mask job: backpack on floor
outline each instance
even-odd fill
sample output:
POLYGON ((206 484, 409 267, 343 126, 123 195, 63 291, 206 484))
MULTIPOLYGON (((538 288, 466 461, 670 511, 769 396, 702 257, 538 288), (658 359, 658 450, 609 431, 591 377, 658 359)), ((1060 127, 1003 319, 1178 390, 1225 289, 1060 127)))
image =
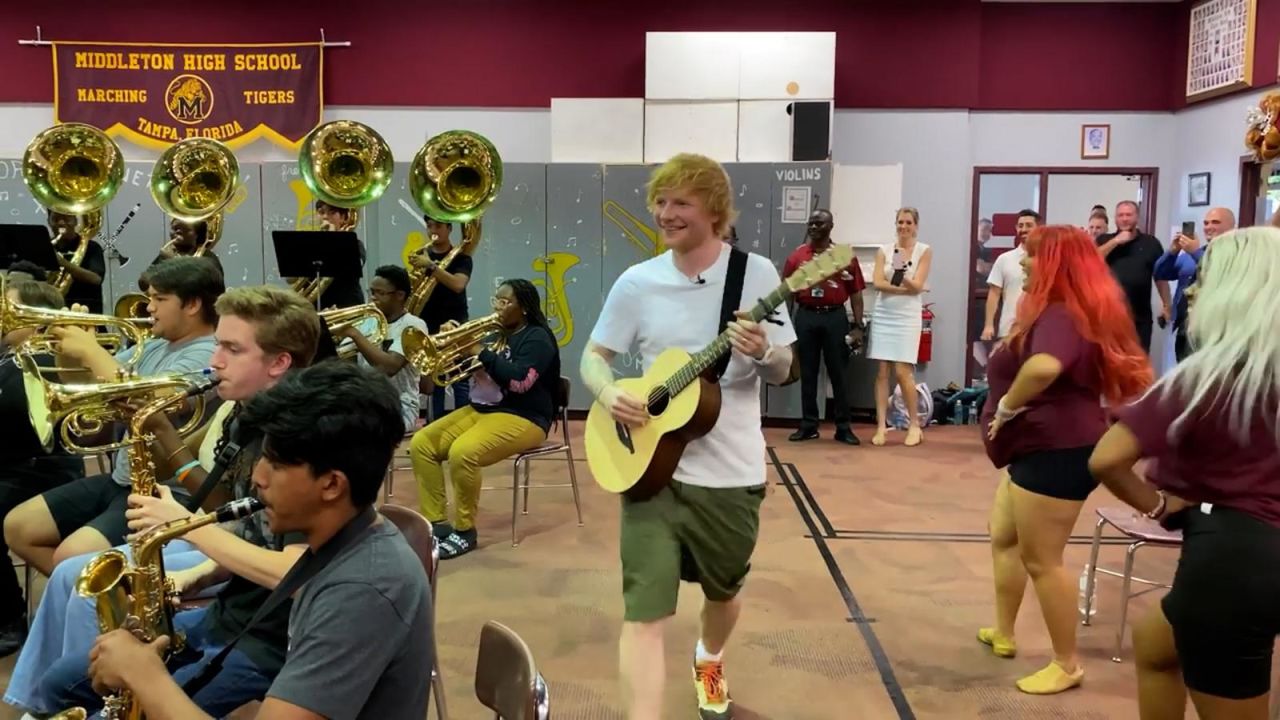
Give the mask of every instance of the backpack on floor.
MULTIPOLYGON (((917 412, 921 428, 929 426, 934 410, 934 402, 932 393, 927 384, 919 381, 916 385, 917 399, 917 412)), ((890 400, 889 416, 888 421, 891 426, 900 430, 907 430, 909 423, 908 416, 900 385, 895 390, 890 400)))

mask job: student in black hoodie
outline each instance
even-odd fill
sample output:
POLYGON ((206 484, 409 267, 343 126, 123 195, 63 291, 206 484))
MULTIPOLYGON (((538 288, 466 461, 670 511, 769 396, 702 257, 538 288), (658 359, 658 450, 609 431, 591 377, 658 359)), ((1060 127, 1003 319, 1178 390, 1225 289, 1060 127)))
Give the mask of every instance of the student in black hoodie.
POLYGON ((491 304, 501 322, 507 347, 500 352, 477 345, 466 351, 478 357, 483 367, 474 377, 470 406, 464 407, 426 426, 413 436, 411 457, 420 488, 422 513, 432 522, 442 558, 452 558, 473 550, 478 542, 473 519, 478 506, 481 484, 480 469, 544 442, 555 413, 555 399, 560 379, 559 348, 543 314, 537 288, 525 278, 505 281, 496 291, 491 304), (444 464, 447 460, 455 492, 455 522, 447 523, 444 464))

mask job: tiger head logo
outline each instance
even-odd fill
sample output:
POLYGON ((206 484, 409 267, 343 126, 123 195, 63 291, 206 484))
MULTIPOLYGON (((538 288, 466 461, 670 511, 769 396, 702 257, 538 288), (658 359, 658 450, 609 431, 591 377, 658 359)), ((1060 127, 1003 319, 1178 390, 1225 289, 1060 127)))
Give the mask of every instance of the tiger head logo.
POLYGON ((174 77, 166 90, 165 97, 166 107, 169 113, 176 121, 186 124, 196 124, 205 120, 211 115, 214 102, 212 90, 208 83, 199 76, 187 74, 174 77))

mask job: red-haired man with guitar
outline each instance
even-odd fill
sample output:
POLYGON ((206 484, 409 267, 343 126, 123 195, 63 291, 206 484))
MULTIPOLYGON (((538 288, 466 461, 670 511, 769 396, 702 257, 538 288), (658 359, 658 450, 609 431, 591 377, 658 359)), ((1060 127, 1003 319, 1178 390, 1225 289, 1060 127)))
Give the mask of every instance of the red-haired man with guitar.
POLYGON ((580 367, 583 379, 596 398, 586 440, 593 474, 601 485, 622 494, 621 547, 625 617, 620 650, 620 666, 629 720, 657 720, 663 716, 664 634, 668 618, 675 613, 680 580, 699 582, 705 595, 700 638, 692 661, 701 719, 731 719, 732 707, 720 657, 740 612, 737 595, 748 572, 766 486, 765 443, 761 428, 760 381, 779 383, 789 375, 794 334, 775 267, 763 256, 744 253, 721 241, 735 215, 727 174, 717 162, 698 155, 677 155, 654 172, 648 187, 648 203, 668 251, 627 269, 610 290, 580 367), (615 356, 637 348, 642 353, 645 378, 615 380, 610 364, 615 356), (742 295, 736 302, 729 298, 736 287, 742 295))

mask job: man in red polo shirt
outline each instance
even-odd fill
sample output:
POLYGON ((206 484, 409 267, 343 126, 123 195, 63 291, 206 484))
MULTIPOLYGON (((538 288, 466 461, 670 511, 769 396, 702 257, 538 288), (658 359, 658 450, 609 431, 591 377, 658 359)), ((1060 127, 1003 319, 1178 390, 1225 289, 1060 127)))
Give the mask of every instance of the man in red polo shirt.
MULTIPOLYGON (((794 442, 819 438, 818 368, 824 358, 834 397, 835 440, 851 445, 861 444, 850 428, 850 415, 844 377, 847 348, 846 341, 861 341, 863 310, 861 293, 866 286, 859 264, 855 259, 845 271, 813 287, 796 293, 794 319, 801 372, 802 418, 800 428, 788 438, 794 442), (844 305, 852 299, 854 329, 852 333, 844 305)), ((790 276, 799 266, 830 247, 833 216, 828 209, 816 209, 809 218, 806 243, 795 250, 785 262, 783 277, 790 276)))

